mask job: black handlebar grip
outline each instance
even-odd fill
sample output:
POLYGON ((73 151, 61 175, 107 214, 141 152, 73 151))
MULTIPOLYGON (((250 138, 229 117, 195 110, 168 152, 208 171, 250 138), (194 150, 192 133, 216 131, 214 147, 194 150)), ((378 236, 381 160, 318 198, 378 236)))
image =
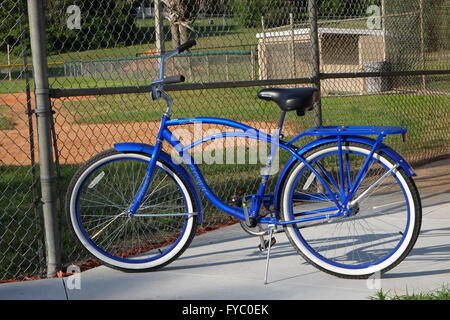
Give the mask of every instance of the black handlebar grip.
POLYGON ((164 78, 162 83, 165 84, 169 84, 183 82, 185 81, 185 77, 182 75, 178 75, 176 76, 170 76, 166 78, 164 78))
POLYGON ((182 44, 178 47, 178 52, 180 53, 190 48, 195 45, 196 45, 196 41, 194 40, 190 40, 182 44))

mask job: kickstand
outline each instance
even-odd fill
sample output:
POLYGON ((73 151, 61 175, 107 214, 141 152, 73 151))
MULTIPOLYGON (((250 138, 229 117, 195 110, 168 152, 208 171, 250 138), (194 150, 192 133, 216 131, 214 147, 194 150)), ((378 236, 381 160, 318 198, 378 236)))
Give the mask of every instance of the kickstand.
POLYGON ((270 254, 272 243, 273 231, 275 227, 275 225, 270 224, 269 226, 268 224, 269 237, 267 254, 266 265, 265 275, 264 280, 264 284, 267 284, 268 271, 269 265, 270 254))

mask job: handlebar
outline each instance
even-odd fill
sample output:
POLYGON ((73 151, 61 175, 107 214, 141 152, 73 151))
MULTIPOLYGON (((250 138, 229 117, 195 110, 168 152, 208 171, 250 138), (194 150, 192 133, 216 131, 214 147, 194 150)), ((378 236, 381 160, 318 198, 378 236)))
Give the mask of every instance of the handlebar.
MULTIPOLYGON (((185 78, 181 75, 176 76, 172 76, 165 78, 164 75, 164 63, 166 59, 173 56, 177 54, 185 51, 196 45, 196 41, 194 40, 190 40, 182 44, 176 49, 162 56, 160 64, 160 76, 158 80, 152 82, 152 85, 157 86, 158 91, 159 90, 161 89, 161 85, 166 84, 170 84, 175 83, 184 82, 185 78)), ((153 94, 154 97, 159 97, 159 95, 153 94)))
POLYGON ((190 40, 180 45, 177 49, 180 54, 182 52, 189 49, 195 45, 196 45, 196 41, 194 40, 190 40))
POLYGON ((185 77, 182 75, 177 75, 175 76, 171 76, 164 78, 161 84, 168 84, 184 82, 185 81, 185 77))
POLYGON ((172 101, 170 99, 164 92, 161 85, 183 82, 185 81, 185 77, 182 75, 171 76, 164 78, 164 64, 166 59, 179 53, 183 52, 196 45, 196 40, 190 40, 180 45, 177 49, 176 49, 166 54, 161 57, 160 68, 160 76, 159 80, 153 81, 152 84, 152 93, 151 95, 153 100, 158 100, 161 96, 168 101, 168 111, 170 111, 172 101))

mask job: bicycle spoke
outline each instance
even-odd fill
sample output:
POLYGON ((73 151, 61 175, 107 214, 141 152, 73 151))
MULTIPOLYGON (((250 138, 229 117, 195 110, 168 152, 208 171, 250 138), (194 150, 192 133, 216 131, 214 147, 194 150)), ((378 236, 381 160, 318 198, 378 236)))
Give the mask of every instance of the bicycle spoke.
POLYGON ((145 196, 138 211, 133 215, 128 215, 128 211, 142 185, 148 169, 148 159, 141 155, 127 154, 122 158, 116 156, 117 153, 108 151, 114 158, 100 166, 93 165, 87 168, 94 168, 92 174, 86 174, 86 181, 77 185, 82 186, 77 197, 77 217, 71 221, 78 221, 79 225, 75 223, 74 228, 84 227, 81 234, 85 234, 93 248, 93 252, 97 252, 101 256, 107 254, 108 259, 116 256, 118 260, 108 261, 119 266, 128 265, 137 266, 141 263, 154 267, 161 265, 158 259, 164 260, 165 252, 173 250, 184 250, 188 243, 187 239, 194 231, 196 211, 192 210, 193 206, 185 183, 180 186, 179 181, 183 181, 181 177, 175 178, 174 173, 167 168, 163 169, 157 165, 153 180, 153 186, 145 196), (180 241, 181 237, 186 240, 180 241))
MULTIPOLYGON (((291 235, 290 239, 295 246, 300 245, 295 239, 300 236, 303 243, 308 243, 307 247, 303 249, 314 253, 316 257, 320 257, 317 261, 324 267, 332 264, 342 266, 343 269, 353 270, 365 266, 370 266, 390 258, 392 252, 398 249, 398 244, 404 236, 407 229, 408 203, 397 177, 400 171, 399 165, 389 165, 380 161, 375 157, 370 160, 370 165, 365 173, 360 172, 371 149, 355 148, 342 145, 342 157, 340 162, 337 144, 330 143, 328 149, 323 146, 323 151, 319 151, 309 160, 311 165, 322 175, 331 192, 338 194, 348 191, 357 186, 353 193, 353 199, 349 199, 348 205, 339 217, 328 218, 326 210, 335 207, 329 196, 320 191, 325 189, 317 178, 312 176, 312 172, 300 163, 291 171, 297 175, 295 179, 286 178, 291 184, 290 198, 292 202, 289 206, 289 219, 308 217, 319 219, 323 217, 323 221, 307 221, 297 224, 297 228, 287 229, 291 235), (359 181, 355 181, 358 176, 363 178, 359 181)), ((336 195, 336 199, 346 199, 347 193, 344 198, 336 195)), ((339 212, 336 207, 335 213, 339 212)))

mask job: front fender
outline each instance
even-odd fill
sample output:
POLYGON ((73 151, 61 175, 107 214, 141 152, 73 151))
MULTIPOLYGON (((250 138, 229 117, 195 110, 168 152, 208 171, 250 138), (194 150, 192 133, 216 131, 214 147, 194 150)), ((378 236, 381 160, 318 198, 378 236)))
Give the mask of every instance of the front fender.
MULTIPOLYGON (((200 225, 203 221, 203 212, 202 208, 201 199, 198 191, 195 184, 187 171, 182 165, 176 164, 172 161, 171 156, 165 152, 161 150, 159 157, 163 162, 183 178, 192 194, 195 202, 198 213, 197 216, 198 222, 200 225)), ((115 150, 119 152, 132 152, 143 153, 148 155, 152 155, 154 150, 154 146, 142 143, 118 143, 114 145, 115 150)))
MULTIPOLYGON (((416 176, 415 172, 405 159, 392 149, 384 144, 379 144, 381 145, 377 148, 388 155, 402 167, 409 177, 416 176)), ((285 177, 291 167, 297 159, 295 156, 292 156, 285 166, 277 182, 274 197, 274 205, 275 213, 279 214, 279 203, 281 196, 281 188, 284 182, 285 177)), ((307 152, 313 148, 318 146, 324 144, 331 142, 337 142, 337 136, 329 136, 314 141, 302 147, 297 153, 299 156, 303 156, 307 152)), ((361 136, 341 136, 342 141, 346 141, 357 142, 372 146, 376 143, 376 140, 367 137, 361 136)))

